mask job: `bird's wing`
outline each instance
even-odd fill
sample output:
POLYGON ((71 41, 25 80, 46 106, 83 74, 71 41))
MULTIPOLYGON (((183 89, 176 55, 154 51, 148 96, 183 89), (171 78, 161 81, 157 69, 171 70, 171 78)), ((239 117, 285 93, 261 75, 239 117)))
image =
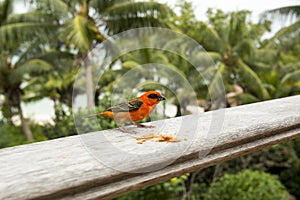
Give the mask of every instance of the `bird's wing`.
POLYGON ((136 98, 132 99, 127 102, 122 103, 115 105, 111 107, 104 111, 121 112, 130 112, 138 110, 142 105, 143 103, 139 98, 136 98))

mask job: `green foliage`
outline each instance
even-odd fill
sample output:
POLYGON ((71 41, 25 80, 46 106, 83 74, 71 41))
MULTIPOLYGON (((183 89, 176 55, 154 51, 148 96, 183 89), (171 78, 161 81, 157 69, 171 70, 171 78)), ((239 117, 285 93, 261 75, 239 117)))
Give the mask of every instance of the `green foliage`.
POLYGON ((268 18, 272 18, 273 20, 284 21, 292 19, 288 17, 297 17, 297 20, 292 24, 288 26, 283 28, 280 30, 269 40, 268 45, 273 45, 283 38, 288 38, 292 35, 294 34, 298 35, 299 34, 300 20, 299 18, 300 14, 300 6, 298 5, 292 5, 294 6, 289 6, 277 8, 270 10, 265 11, 262 16, 261 18, 264 19, 268 18))
POLYGON ((65 38, 67 42, 67 46, 70 46, 70 44, 74 44, 75 46, 76 47, 82 51, 87 51, 90 49, 90 45, 93 39, 97 38, 97 35, 101 35, 100 36, 99 42, 104 40, 104 38, 101 34, 94 30, 94 25, 86 18, 82 16, 79 15, 75 17, 75 18, 68 22, 66 29, 62 32, 62 36, 64 40, 65 38))
POLYGON ((66 114, 55 118, 54 123, 55 124, 49 123, 44 125, 40 128, 43 130, 43 134, 49 139, 53 139, 63 137, 74 135, 78 134, 77 133, 74 122, 73 116, 70 114, 66 114))
POLYGON ((49 36, 53 35, 58 26, 49 14, 43 15, 39 12, 29 12, 22 14, 10 14, 5 21, 0 27, 0 41, 2 48, 11 48, 20 45, 29 41, 33 41, 39 38, 47 42, 49 36))
POLYGON ((132 192, 128 194, 127 194, 114 199, 117 200, 132 200, 141 199, 145 200, 162 199, 168 200, 177 199, 183 192, 184 187, 181 187, 183 181, 187 179, 187 178, 186 174, 182 176, 177 178, 173 178, 168 181, 148 187, 137 191, 132 192))
POLYGON ((285 186, 290 193, 298 199, 300 198, 300 152, 300 138, 298 138, 288 143, 291 145, 292 145, 292 149, 289 149, 289 151, 293 151, 294 153, 295 154, 291 157, 296 157, 297 160, 293 162, 288 162, 290 167, 285 170, 281 170, 280 172, 276 172, 278 173, 281 181, 285 186))
POLYGON ((244 88, 248 89, 248 93, 256 94, 260 99, 265 99, 265 100, 270 98, 268 92, 264 86, 261 79, 259 77, 254 71, 241 60, 238 60, 238 66, 239 64, 238 72, 240 76, 240 79, 242 79, 241 84, 242 84, 244 88))
POLYGON ((236 99, 241 101, 243 104, 247 104, 252 103, 259 102, 259 99, 256 97, 248 93, 241 93, 243 94, 239 94, 235 96, 236 99))
MULTIPOLYGON (((253 70, 254 66, 260 65, 261 61, 257 64, 255 59, 256 53, 261 46, 257 44, 262 44, 261 37, 265 32, 269 30, 270 22, 268 21, 264 21, 260 23, 254 24, 249 21, 250 11, 240 11, 229 13, 224 13, 223 11, 219 10, 208 9, 207 14, 209 19, 208 23, 202 22, 194 23, 198 30, 202 30, 197 34, 193 35, 198 42, 207 50, 217 64, 218 68, 214 73, 218 73, 223 76, 221 77, 211 74, 213 72, 208 68, 205 73, 209 73, 211 78, 207 86, 212 90, 216 90, 219 86, 221 79, 227 89, 232 85, 237 84, 242 87, 244 95, 236 96, 242 104, 262 100, 266 100, 270 98, 269 92, 258 74, 259 70, 253 70)), ((183 9, 186 11, 191 12, 189 9, 183 9)), ((184 6, 189 6, 189 4, 184 4, 184 6)), ((192 27, 188 27, 191 29, 196 29, 192 27)), ((186 27, 182 25, 184 29, 186 27)))
POLYGON ((163 19, 170 16, 174 15, 173 11, 166 5, 153 1, 123 1, 125 2, 120 1, 120 2, 110 6, 106 8, 102 14, 104 19, 107 23, 105 28, 111 33, 115 34, 124 31, 135 28, 144 27, 165 27, 166 29, 170 25, 165 21, 163 19))
MULTIPOLYGON (((2 148, 14 146, 23 144, 27 144, 28 142, 23 132, 22 127, 23 126, 16 126, 5 123, 5 124, 0 125, 0 148, 2 148)), ((39 125, 31 123, 30 126, 31 129, 35 140, 34 142, 47 140, 49 138, 46 138, 43 134, 42 128, 39 125)))
POLYGON ((300 162, 300 158, 298 161, 298 165, 288 170, 282 171, 280 174, 280 179, 281 181, 285 186, 289 192, 291 194, 297 198, 298 200, 300 197, 300 162))
MULTIPOLYGON (((4 119, 0 124, 0 148, 28 143, 23 133, 22 127, 9 124, 13 115, 20 114, 17 107, 21 102, 35 101, 47 97, 55 103, 55 117, 52 123, 40 125, 29 122, 35 141, 40 141, 73 135, 77 133, 72 110, 72 93, 77 94, 72 87, 78 67, 92 45, 103 42, 105 34, 114 34, 133 28, 148 26, 170 27, 193 38, 206 49, 208 54, 198 50, 190 49, 175 38, 166 42, 157 37, 152 39, 160 42, 167 46, 174 46, 179 55, 159 50, 144 49, 128 53, 115 61, 120 68, 110 67, 102 76, 96 91, 95 99, 97 107, 95 114, 109 107, 114 99, 111 94, 115 89, 115 82, 125 73, 146 63, 162 63, 188 80, 199 98, 208 97, 208 90, 220 91, 218 83, 223 80, 228 92, 233 92, 235 83, 242 87, 243 92, 234 96, 242 104, 256 102, 262 100, 300 94, 300 71, 299 19, 292 25, 282 29, 272 38, 263 40, 261 35, 270 30, 271 21, 265 20, 254 24, 249 19, 250 11, 241 11, 226 13, 220 10, 207 9, 208 22, 203 22, 196 19, 192 3, 182 1, 179 6, 180 14, 176 15, 166 5, 151 1, 129 1, 119 0, 115 1, 99 0, 82 1, 42 0, 32 0, 35 9, 22 14, 14 14, 11 0, 0 0, 0 94, 5 97, 0 106, 4 119), (187 53, 192 55, 193 59, 204 66, 203 75, 211 78, 208 87, 191 64, 181 56, 187 53), (216 62, 216 68, 210 68, 207 54, 216 62)), ((281 199, 288 198, 288 194, 276 177, 262 172, 245 170, 245 169, 258 170, 277 175, 290 193, 300 200, 300 138, 291 142, 279 145, 204 169, 198 172, 187 174, 170 180, 117 198, 118 199, 260 199, 281 199), (244 170, 236 175, 230 175, 227 173, 235 173, 244 170)), ((91 111, 82 110, 75 114, 83 117, 76 120, 84 130, 106 129, 118 127, 113 120, 100 117, 92 121, 85 116, 92 115, 91 111)), ((299 17, 299 6, 273 10, 269 13, 282 14, 294 13, 299 17)), ((140 86, 141 90, 153 89, 154 77, 145 72, 147 86, 140 86)), ((184 97, 188 101, 189 97, 184 90, 176 93, 177 97, 184 97)), ((126 91, 120 91, 116 98, 120 97, 126 91)), ((134 40, 126 41, 130 47, 134 40)), ((177 105, 177 100, 169 100, 177 105)), ((174 94, 166 92, 167 97, 174 94)), ((182 114, 178 108, 178 115, 182 114)))
POLYGON ((26 139, 24 133, 23 135, 22 127, 17 127, 7 124, 5 124, 0 126, 0 148, 1 148, 18 145, 26 143, 26 139))
POLYGON ((205 199, 210 200, 217 200, 221 199, 226 200, 258 200, 256 199, 272 200, 276 199, 278 200, 282 199, 283 200, 288 199, 289 195, 284 186, 280 182, 276 176, 272 175, 263 172, 255 171, 245 170, 235 175, 231 174, 226 174, 218 180, 212 184, 208 191, 208 193, 205 199))

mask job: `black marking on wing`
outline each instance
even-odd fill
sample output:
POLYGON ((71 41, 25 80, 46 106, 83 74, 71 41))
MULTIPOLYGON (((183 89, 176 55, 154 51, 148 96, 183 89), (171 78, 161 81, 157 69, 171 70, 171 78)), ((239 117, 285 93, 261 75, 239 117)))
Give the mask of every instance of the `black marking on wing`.
POLYGON ((127 102, 121 103, 111 107, 104 111, 121 112, 128 112, 128 111, 130 112, 138 110, 142 105, 144 103, 137 98, 133 98, 135 99, 132 99, 127 102))

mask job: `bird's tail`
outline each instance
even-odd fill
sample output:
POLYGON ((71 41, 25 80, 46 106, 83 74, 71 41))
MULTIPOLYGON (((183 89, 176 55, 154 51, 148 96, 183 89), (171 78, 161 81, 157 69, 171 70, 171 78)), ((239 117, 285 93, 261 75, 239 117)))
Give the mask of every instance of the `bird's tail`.
POLYGON ((97 116, 103 116, 103 115, 102 111, 101 113, 94 114, 86 116, 85 117, 85 118, 89 118, 97 116))

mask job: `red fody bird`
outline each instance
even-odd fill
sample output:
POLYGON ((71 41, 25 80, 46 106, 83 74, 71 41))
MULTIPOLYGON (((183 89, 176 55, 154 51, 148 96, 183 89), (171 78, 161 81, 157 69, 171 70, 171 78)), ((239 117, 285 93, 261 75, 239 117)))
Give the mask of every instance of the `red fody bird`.
POLYGON ((164 100, 165 100, 165 97, 160 94, 159 92, 155 91, 149 91, 138 97, 129 100, 126 102, 115 105, 98 114, 95 115, 98 116, 104 116, 115 120, 120 123, 121 127, 119 128, 124 132, 129 132, 125 127, 125 123, 133 123, 139 127, 154 127, 152 126, 148 126, 141 124, 135 122, 143 119, 149 116, 153 111, 157 105, 159 103, 164 100))

